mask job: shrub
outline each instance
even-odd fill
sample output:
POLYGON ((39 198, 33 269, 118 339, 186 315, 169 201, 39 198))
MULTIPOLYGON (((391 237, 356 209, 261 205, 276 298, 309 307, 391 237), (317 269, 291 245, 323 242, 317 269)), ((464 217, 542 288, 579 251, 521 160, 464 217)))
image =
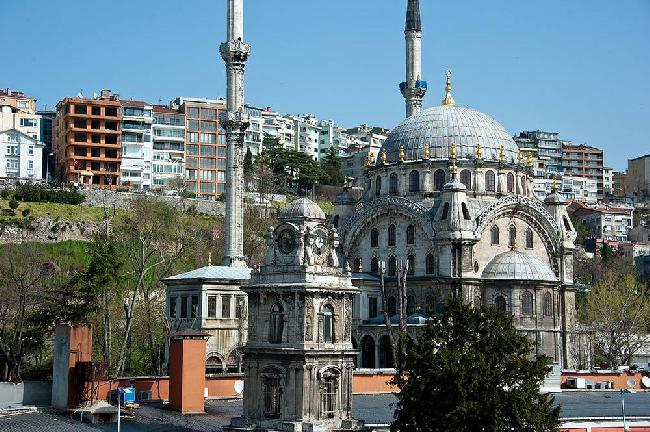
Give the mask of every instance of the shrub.
POLYGON ((17 187, 14 193, 14 197, 25 202, 48 202, 78 205, 84 201, 84 196, 79 192, 75 190, 55 190, 45 186, 26 184, 17 187))
POLYGON ((26 208, 22 210, 22 216, 26 218, 31 214, 31 212, 30 208, 26 208))
POLYGON ((10 201, 9 202, 9 208, 12 210, 14 210, 18 208, 19 204, 15 197, 12 197, 10 201))
POLYGON ((2 189, 0 192, 0 197, 3 199, 7 199, 9 196, 10 195, 9 190, 5 189, 2 189))

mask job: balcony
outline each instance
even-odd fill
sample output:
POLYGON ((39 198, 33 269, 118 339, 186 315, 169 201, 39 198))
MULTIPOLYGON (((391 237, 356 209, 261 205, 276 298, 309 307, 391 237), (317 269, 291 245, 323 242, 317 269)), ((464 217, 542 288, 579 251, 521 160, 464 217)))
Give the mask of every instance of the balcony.
POLYGON ((150 131, 151 129, 151 125, 147 124, 143 124, 133 123, 122 122, 122 130, 143 131, 150 131))

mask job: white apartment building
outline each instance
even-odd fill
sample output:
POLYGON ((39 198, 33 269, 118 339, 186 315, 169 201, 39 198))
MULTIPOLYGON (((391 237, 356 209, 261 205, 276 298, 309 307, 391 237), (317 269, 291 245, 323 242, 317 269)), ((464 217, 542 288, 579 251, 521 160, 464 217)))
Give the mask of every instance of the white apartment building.
POLYGON ((536 177, 532 179, 533 185, 533 191, 537 197, 543 200, 552 190, 555 186, 558 192, 564 196, 567 200, 585 203, 598 203, 598 189, 596 180, 579 177, 564 176, 560 179, 555 180, 546 178, 542 178, 536 177))
POLYGON ((616 207, 604 205, 578 205, 576 210, 573 212, 573 216, 580 220, 591 232, 594 237, 606 240, 624 242, 628 241, 628 232, 632 229, 633 221, 633 207, 622 206, 616 207))
POLYGON ((293 120, 293 128, 295 132, 293 137, 295 149, 305 153, 317 160, 319 159, 319 140, 321 128, 320 126, 320 122, 313 114, 306 114, 308 115, 294 116, 285 116, 289 119, 293 120))
POLYGON ((249 127, 246 131, 244 140, 245 148, 249 149, 254 156, 258 155, 262 150, 263 134, 264 119, 262 116, 262 109, 257 108, 250 106, 245 106, 244 110, 248 113, 250 119, 250 123, 249 127))
POLYGON ((121 126, 122 138, 121 171, 120 184, 136 190, 149 189, 152 184, 152 167, 153 147, 152 138, 153 106, 141 101, 121 101, 122 117, 121 126))
POLYGON ((0 90, 0 131, 15 129, 33 138, 38 142, 41 142, 40 133, 40 126, 41 116, 36 113, 36 100, 26 96, 21 92, 8 89, 0 90))
POLYGON ((612 195, 614 190, 613 183, 613 168, 604 167, 603 170, 603 187, 605 195, 612 195))
POLYGON ((344 128, 337 126, 333 120, 328 120, 320 122, 320 128, 318 152, 318 159, 320 160, 328 155, 331 148, 335 148, 338 154, 344 149, 347 148, 348 142, 348 137, 344 128))
POLYGON ((153 112, 152 135, 153 144, 152 149, 152 187, 156 188, 166 186, 175 179, 183 180, 184 172, 185 128, 185 115, 179 110, 159 105, 153 105, 153 112))
POLYGON ((33 137, 13 128, 0 132, 0 179, 7 179, 10 181, 42 181, 42 155, 44 144, 38 141, 33 137))

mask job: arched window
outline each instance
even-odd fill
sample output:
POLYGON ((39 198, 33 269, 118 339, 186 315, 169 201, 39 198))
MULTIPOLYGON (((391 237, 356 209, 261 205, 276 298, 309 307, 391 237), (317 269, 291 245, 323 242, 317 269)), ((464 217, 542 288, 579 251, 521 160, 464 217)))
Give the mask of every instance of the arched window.
POLYGON ((387 302, 387 307, 388 311, 387 311, 390 317, 394 316, 397 312, 396 305, 396 300, 394 296, 390 296, 387 302))
POLYGON ((552 294, 548 291, 544 296, 544 315, 547 316, 552 316, 553 314, 553 303, 552 294))
POLYGON ((354 265, 353 267, 355 272, 361 272, 362 270, 362 263, 361 258, 357 257, 354 260, 354 265))
POLYGON ((388 246, 395 246, 396 244, 396 228, 394 224, 391 224, 388 229, 388 246))
POLYGON ((522 194, 526 195, 527 193, 526 183, 526 179, 523 175, 520 179, 521 186, 521 190, 522 194))
POLYGON ((332 343, 334 338, 334 313, 333 309, 331 305, 327 305, 323 307, 322 315, 323 317, 323 331, 322 335, 323 337, 323 342, 328 343, 332 343))
POLYGON ((494 245, 499 245, 500 241, 500 236, 499 229, 497 225, 493 225, 490 232, 491 232, 491 244, 494 245))
POLYGON ((504 297, 502 296, 497 296, 494 300, 495 308, 500 311, 505 312, 506 310, 506 301, 504 297))
POLYGON ((527 291, 526 291, 522 294, 521 301, 522 303, 521 307, 521 311, 522 315, 533 315, 533 296, 531 292, 527 291))
POLYGON ((338 214, 334 216, 333 222, 333 226, 336 228, 338 228, 338 226, 340 217, 338 214))
POLYGON ((420 189, 420 178, 419 171, 415 170, 414 170, 409 173, 409 192, 418 192, 420 189))
POLYGON ((389 177, 389 193, 392 194, 397 194, 398 192, 398 177, 396 173, 391 173, 389 177))
POLYGON ((376 178, 375 187, 375 193, 377 197, 381 195, 381 176, 377 176, 376 178))
POLYGON ((442 191, 443 187, 446 182, 446 175, 444 170, 440 169, 439 169, 434 172, 434 189, 437 191, 442 191))
POLYGON ((397 264, 396 259, 394 256, 390 256, 388 262, 388 276, 392 277, 396 276, 397 270, 397 264))
POLYGON ((371 231, 371 247, 378 247, 379 243, 379 233, 378 229, 374 228, 371 231))
POLYGON ((464 184, 468 191, 472 188, 472 179, 470 171, 466 169, 465 169, 460 172, 460 182, 464 184))
POLYGON ((407 244, 411 245, 416 243, 415 242, 415 229, 414 225, 410 225, 407 227, 406 234, 407 244))
POLYGON ((495 175, 494 171, 490 170, 487 170, 485 174, 485 190, 489 192, 493 192, 496 190, 495 185, 495 175))
POLYGON ((513 224, 509 226, 509 244, 512 248, 513 247, 516 245, 517 233, 516 226, 513 224))
POLYGON ((514 176, 512 173, 508 173, 507 176, 507 191, 508 193, 512 193, 514 192, 515 180, 514 176))
POLYGON ((270 327, 270 333, 269 342, 276 344, 282 343, 283 330, 284 322, 284 311, 281 305, 276 303, 272 306, 271 311, 269 327, 270 327))
POLYGON ((466 203, 463 202, 461 205, 463 216, 464 219, 467 220, 471 220, 471 217, 467 207, 466 203))
POLYGON ((264 415, 267 418, 277 418, 281 415, 282 398, 281 375, 274 370, 271 370, 271 373, 266 373, 263 379, 264 415))
POLYGON ((363 337, 361 344, 361 363, 363 368, 375 368, 375 341, 371 336, 367 335, 363 337))
POLYGON ((380 340, 379 353, 380 353, 379 366, 381 368, 393 368, 394 366, 393 357, 393 353, 392 349, 388 335, 383 335, 380 340))
POLYGON ((426 302, 426 306, 425 304, 426 310, 426 314, 429 316, 433 316, 435 312, 436 300, 435 296, 433 295, 428 295, 425 300, 426 302))
POLYGON ((379 265, 378 258, 376 257, 372 257, 371 260, 371 267, 370 269, 371 273, 375 274, 379 273, 379 265))
POLYGON ((533 236, 533 232, 531 228, 527 228, 525 236, 526 238, 526 248, 531 249, 534 247, 533 236))
POLYGON ((410 275, 414 275, 415 273, 415 255, 410 254, 410 255, 407 256, 408 269, 407 274, 410 275))
POLYGON ((441 220, 446 220, 448 216, 449 208, 449 203, 447 202, 445 202, 443 208, 442 214, 441 216, 441 220))
POLYGON ((434 274, 434 268, 435 270, 434 263, 434 255, 430 253, 426 255, 426 274, 434 274))
POLYGON ((407 306, 406 304, 407 310, 407 316, 409 316, 415 313, 416 309, 416 304, 415 297, 411 295, 407 297, 407 306))
POLYGON ((337 408, 337 395, 339 374, 328 371, 324 371, 322 378, 322 382, 320 383, 321 399, 321 418, 334 418, 337 408))

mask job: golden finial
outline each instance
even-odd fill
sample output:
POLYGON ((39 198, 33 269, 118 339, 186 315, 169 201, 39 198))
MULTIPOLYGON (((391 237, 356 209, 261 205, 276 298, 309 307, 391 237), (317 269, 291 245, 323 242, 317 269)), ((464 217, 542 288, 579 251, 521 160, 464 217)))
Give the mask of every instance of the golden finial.
POLYGON ((212 253, 213 252, 209 251, 208 256, 208 266, 212 266, 212 253))
POLYGON ((370 168, 372 166, 374 158, 374 154, 373 152, 369 152, 365 161, 365 165, 366 169, 370 168))
POLYGON ((557 178, 555 174, 553 174, 552 177, 553 182, 552 185, 552 191, 554 194, 557 190, 557 178))
POLYGON ((425 146, 423 154, 423 159, 428 160, 430 157, 430 145, 429 143, 425 146))
POLYGON ((452 178, 455 178, 458 171, 458 169, 456 165, 456 159, 454 158, 452 158, 452 164, 450 168, 450 173, 452 174, 452 178))
POLYGON ((512 244, 511 242, 510 248, 512 251, 516 251, 518 246, 517 247, 517 243, 516 239, 513 239, 512 244))
POLYGON ((450 156, 452 159, 456 159, 457 157, 457 148, 455 143, 452 143, 450 149, 450 156))
POLYGON ((521 149, 518 153, 518 163, 521 164, 523 160, 523 155, 521 151, 521 149))
POLYGON ((532 154, 530 153, 528 153, 527 158, 527 163, 528 167, 532 167, 533 165, 533 161, 532 154))
POLYGON ((451 71, 447 69, 446 74, 446 80, 445 93, 446 93, 444 98, 442 101, 442 105, 451 106, 455 106, 456 103, 451 95, 451 71))
POLYGON ((479 142, 476 146, 476 158, 478 159, 482 159, 482 148, 480 143, 479 142))
POLYGON ((399 154, 399 160, 400 162, 404 162, 405 158, 405 153, 403 145, 400 145, 399 154))
POLYGON ((382 165, 386 165, 387 163, 387 157, 385 148, 382 148, 380 157, 382 165))
POLYGON ((504 162, 506 157, 505 154, 505 149, 503 143, 500 147, 499 152, 499 160, 503 162, 503 160, 504 162))

